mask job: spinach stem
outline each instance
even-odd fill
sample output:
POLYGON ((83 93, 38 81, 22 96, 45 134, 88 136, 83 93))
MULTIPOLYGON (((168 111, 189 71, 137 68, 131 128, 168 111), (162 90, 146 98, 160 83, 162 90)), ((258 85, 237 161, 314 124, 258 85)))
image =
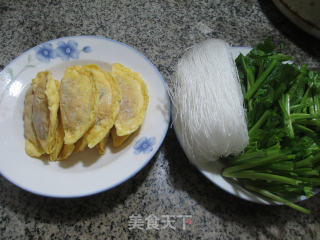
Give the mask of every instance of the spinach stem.
POLYGON ((260 118, 255 124, 256 125, 252 126, 248 133, 249 137, 251 137, 254 132, 262 126, 269 116, 271 112, 268 110, 266 110, 260 118))
POLYGON ((274 162, 278 162, 285 159, 294 159, 296 155, 292 155, 280 154, 277 153, 263 158, 259 158, 248 161, 245 162, 238 165, 237 165, 224 169, 223 174, 228 174, 242 170, 249 169, 255 167, 257 167, 262 165, 269 164, 274 162))
POLYGON ((277 202, 283 203, 284 204, 292 208, 304 213, 309 214, 310 214, 310 210, 307 209, 293 203, 285 199, 270 192, 264 189, 260 189, 252 186, 250 185, 245 185, 245 186, 247 189, 258 193, 277 202))
POLYGON ((245 99, 248 100, 253 96, 260 86, 266 79, 268 76, 272 71, 278 63, 278 60, 274 59, 273 59, 267 68, 259 77, 256 81, 253 86, 252 85, 250 89, 245 95, 245 99))
POLYGON ((300 180, 296 180, 296 179, 278 175, 274 174, 257 172, 253 171, 244 171, 228 173, 224 173, 226 172, 224 170, 223 175, 224 177, 233 178, 241 178, 255 180, 259 179, 260 180, 271 181, 276 182, 298 186, 301 182, 300 180))

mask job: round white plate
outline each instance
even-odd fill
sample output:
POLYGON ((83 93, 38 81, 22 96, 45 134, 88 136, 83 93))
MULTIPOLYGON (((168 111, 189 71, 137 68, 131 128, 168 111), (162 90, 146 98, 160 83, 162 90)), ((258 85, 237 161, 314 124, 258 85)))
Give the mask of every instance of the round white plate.
MULTIPOLYGON (((206 177, 213 183, 222 189, 226 191, 231 194, 243 199, 254 202, 265 204, 274 204, 274 202, 269 201, 262 198, 250 192, 243 188, 238 184, 229 179, 223 178, 221 174, 222 170, 225 166, 222 161, 218 160, 219 161, 211 162, 206 164, 200 165, 196 165, 200 172, 206 177)), ((231 51, 234 59, 241 53, 245 55, 253 48, 245 47, 232 47, 231 51)), ((188 150, 184 148, 179 139, 181 138, 182 134, 179 129, 181 129, 178 122, 173 122, 174 128, 178 139, 188 159, 192 159, 187 155, 189 155, 188 150)), ((175 109, 173 104, 172 112, 172 116, 175 116, 175 109)))
POLYGON ((170 103, 166 83, 157 69, 142 53, 127 45, 107 38, 94 36, 76 36, 57 39, 39 45, 27 51, 12 61, 0 74, 0 150, 1 154, 0 173, 12 183, 28 191, 45 196, 56 197, 77 197, 90 195, 104 191, 118 185, 133 176, 150 161, 161 145, 167 132, 170 119, 170 103), (149 103, 144 122, 139 130, 129 138, 121 149, 113 149, 109 141, 105 155, 98 155, 96 149, 88 149, 79 153, 73 153, 70 158, 60 162, 52 162, 29 157, 24 150, 23 108, 25 93, 31 82, 38 72, 46 70, 52 71, 53 77, 60 80, 67 66, 90 64, 96 64, 105 70, 110 71, 112 63, 120 63, 136 72, 140 73, 147 86, 149 94, 149 103))

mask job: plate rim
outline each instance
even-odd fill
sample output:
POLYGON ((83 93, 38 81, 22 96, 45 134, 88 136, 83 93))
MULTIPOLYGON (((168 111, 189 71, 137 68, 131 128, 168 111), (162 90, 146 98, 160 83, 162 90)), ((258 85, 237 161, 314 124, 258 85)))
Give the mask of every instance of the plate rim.
POLYGON ((284 2, 280 0, 272 0, 274 4, 281 13, 289 20, 300 29, 305 32, 318 39, 320 39, 320 27, 319 23, 315 23, 304 18, 304 16, 300 15, 290 8, 291 7, 284 2))
MULTIPOLYGON (((54 39, 44 42, 42 42, 33 47, 26 50, 17 56, 12 60, 0 71, 0 75, 5 73, 7 69, 11 65, 15 63, 15 61, 26 54, 30 51, 43 44, 48 43, 54 42, 60 40, 80 38, 98 39, 103 40, 121 45, 133 51, 139 55, 148 63, 149 63, 157 75, 160 79, 164 88, 168 102, 168 120, 165 128, 161 137, 158 142, 159 143, 155 148, 152 153, 141 166, 141 167, 132 172, 130 175, 111 185, 107 187, 97 190, 70 196, 71 195, 56 194, 44 193, 27 188, 20 185, 15 181, 5 174, 0 170, 0 175, 15 186, 28 192, 41 196, 55 198, 68 199, 85 197, 98 194, 112 189, 120 185, 133 177, 145 167, 157 154, 164 141, 168 131, 170 124, 171 120, 171 116, 172 104, 169 95, 168 87, 167 83, 157 67, 153 64, 151 60, 147 58, 144 54, 137 49, 123 42, 102 36, 90 35, 77 35, 73 36, 67 36, 54 39)), ((0 102, 2 101, 3 96, 8 89, 14 81, 10 80, 0 91, 0 102)))

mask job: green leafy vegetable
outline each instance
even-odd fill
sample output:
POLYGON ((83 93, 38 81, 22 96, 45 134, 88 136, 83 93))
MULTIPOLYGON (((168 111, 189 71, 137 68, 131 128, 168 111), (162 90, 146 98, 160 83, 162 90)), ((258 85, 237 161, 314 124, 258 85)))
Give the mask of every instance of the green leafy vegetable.
POLYGON ((256 45, 246 56, 240 54, 236 60, 238 70, 246 105, 250 140, 249 144, 241 155, 231 159, 222 173, 224 177, 235 178, 247 189, 258 193, 271 200, 285 204, 304 213, 309 213, 310 211, 291 202, 290 200, 303 196, 309 197, 313 195, 313 191, 316 187, 320 187, 320 140, 317 136, 320 128, 320 74, 314 71, 309 70, 306 65, 299 66, 295 64, 284 63, 291 58, 275 51, 270 38, 256 45))

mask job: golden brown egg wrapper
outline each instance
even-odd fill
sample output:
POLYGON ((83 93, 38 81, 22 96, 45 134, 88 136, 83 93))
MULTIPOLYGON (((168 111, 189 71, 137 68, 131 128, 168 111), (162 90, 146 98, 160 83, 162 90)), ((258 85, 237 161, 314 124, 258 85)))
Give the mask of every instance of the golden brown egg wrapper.
POLYGON ((112 64, 112 75, 116 80, 120 87, 122 98, 120 105, 120 110, 118 115, 114 124, 116 131, 112 133, 113 143, 114 146, 119 146, 134 132, 140 127, 143 122, 146 112, 149 100, 147 87, 142 78, 138 73, 132 71, 119 63, 112 64))
POLYGON ((116 132, 116 129, 114 128, 112 128, 111 133, 112 138, 113 142, 113 146, 116 147, 118 147, 122 145, 122 143, 123 143, 132 135, 130 134, 122 136, 118 136, 116 132))
POLYGON ((108 134, 113 125, 120 108, 121 94, 120 89, 118 84, 110 74, 106 72, 101 69, 96 65, 86 65, 82 67, 93 73, 99 95, 98 107, 95 125, 87 131, 83 137, 76 142, 75 153, 84 150, 87 145, 91 148, 95 146, 99 147, 98 151, 102 153, 101 149, 105 147, 105 138, 108 134), (97 145, 101 142, 100 146, 97 145))
POLYGON ((55 133, 57 128, 58 120, 57 114, 59 106, 59 88, 56 83, 56 80, 53 79, 50 71, 45 71, 43 72, 39 72, 36 77, 32 81, 33 98, 32 107, 32 123, 38 140, 41 146, 45 153, 50 154, 53 150, 55 142, 55 133))
POLYGON ((99 154, 102 155, 105 153, 105 150, 108 139, 109 139, 110 131, 109 131, 107 135, 96 145, 96 148, 99 154))
POLYGON ((58 127, 56 134, 56 139, 54 151, 50 154, 50 160, 53 161, 57 161, 63 160, 69 157, 72 153, 75 147, 74 144, 72 144, 68 145, 64 144, 64 132, 63 125, 61 119, 61 115, 60 115, 58 127))
POLYGON ((37 139, 35 131, 32 122, 32 108, 33 96, 34 98, 32 87, 30 87, 27 92, 25 97, 24 108, 23 118, 24 120, 24 135, 26 139, 25 144, 25 152, 31 157, 39 157, 43 154, 45 153, 37 139))
POLYGON ((87 140, 86 135, 85 135, 76 142, 74 151, 77 153, 78 152, 82 151, 86 148, 88 144, 87 140))
POLYGON ((59 118, 58 116, 58 120, 59 119, 57 131, 56 130, 55 143, 54 148, 51 154, 50 155, 50 159, 51 161, 55 161, 59 159, 59 155, 63 147, 64 143, 64 133, 63 126, 62 124, 60 110, 58 113, 59 118))
POLYGON ((118 84, 110 74, 106 72, 101 69, 96 65, 85 65, 84 68, 93 73, 99 94, 99 98, 97 114, 96 121, 95 125, 86 133, 86 137, 89 148, 92 148, 102 141, 109 132, 112 127, 120 109, 121 94, 120 89, 118 84))
POLYGON ((72 67, 68 67, 61 82, 60 93, 60 107, 65 136, 64 137, 64 143, 68 145, 76 143, 96 121, 96 115, 99 97, 93 75, 91 72, 77 65, 72 67))
POLYGON ((75 147, 75 144, 64 144, 60 153, 59 154, 58 158, 56 159, 60 161, 65 159, 69 157, 72 153, 75 147))
MULTIPOLYGON (((148 103, 148 95, 146 86, 139 74, 134 72, 120 64, 113 64, 112 69, 112 76, 95 65, 75 66, 66 69, 65 74, 61 82, 60 95, 56 93, 59 88, 59 83, 52 78, 51 73, 47 71, 38 74, 33 81, 33 91, 26 95, 26 103, 32 99, 31 117, 37 125, 42 124, 42 131, 37 128, 34 132, 39 132, 40 139, 38 145, 41 147, 37 149, 37 140, 35 144, 30 140, 35 138, 32 134, 32 127, 27 128, 26 141, 26 148, 32 156, 39 156, 44 153, 40 150, 43 144, 50 155, 50 160, 61 160, 67 158, 74 151, 82 151, 88 144, 90 148, 95 146, 100 154, 104 154, 107 140, 111 131, 114 146, 119 146, 134 132, 139 128, 143 121, 148 103), (58 121, 57 114, 60 96, 61 120, 58 121)), ((24 114, 25 124, 28 124, 28 114, 24 114)), ((25 112, 30 112, 30 107, 25 107, 25 112)))

